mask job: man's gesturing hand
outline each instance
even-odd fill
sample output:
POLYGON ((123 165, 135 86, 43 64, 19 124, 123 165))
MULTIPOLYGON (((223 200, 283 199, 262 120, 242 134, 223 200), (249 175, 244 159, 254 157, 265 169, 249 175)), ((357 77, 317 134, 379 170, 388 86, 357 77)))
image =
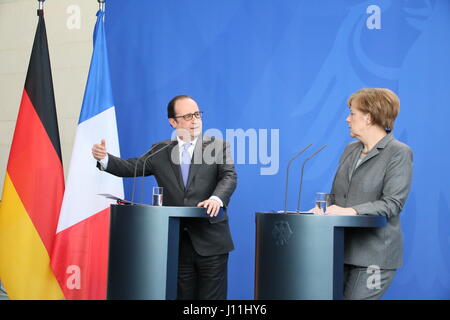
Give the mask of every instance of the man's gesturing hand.
POLYGON ((100 144, 94 144, 92 148, 92 153, 94 158, 98 161, 99 161, 106 157, 107 153, 106 148, 106 143, 104 139, 102 139, 100 144))

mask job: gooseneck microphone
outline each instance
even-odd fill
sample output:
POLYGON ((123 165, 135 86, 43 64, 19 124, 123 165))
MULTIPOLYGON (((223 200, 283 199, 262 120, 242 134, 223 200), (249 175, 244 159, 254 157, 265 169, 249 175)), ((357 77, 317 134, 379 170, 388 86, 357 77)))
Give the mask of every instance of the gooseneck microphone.
MULTIPOLYGON (((172 141, 166 144, 162 143, 157 144, 157 146, 159 146, 163 145, 163 147, 153 153, 151 153, 145 158, 143 163, 142 178, 144 178, 146 165, 147 161, 151 158, 170 146, 174 145, 179 142, 175 140, 176 141, 172 141)), ((141 182, 141 198, 140 200, 142 204, 143 198, 143 185, 141 182)))
POLYGON ((149 156, 147 156, 147 158, 159 152, 159 150, 153 154, 150 152, 152 151, 157 147, 161 145, 161 143, 160 143, 153 145, 149 150, 137 159, 134 168, 133 182, 132 193, 131 204, 135 204, 134 201, 135 188, 136 182, 137 172, 137 168, 140 161, 146 154, 149 154, 149 156))
POLYGON ((135 184, 136 184, 137 168, 138 164, 142 157, 144 157, 144 155, 151 152, 157 145, 158 144, 155 144, 145 153, 137 159, 134 167, 133 184, 132 191, 131 204, 134 204, 135 184))
POLYGON ((289 173, 290 167, 293 161, 305 151, 310 147, 313 145, 311 144, 310 144, 307 146, 292 157, 289 161, 287 167, 286 173, 286 177, 285 182, 286 180, 285 189, 285 194, 284 209, 284 213, 287 213, 288 192, 288 187, 289 173))
POLYGON ((302 187, 303 179, 304 169, 306 162, 310 160, 312 158, 327 146, 328 145, 324 145, 317 150, 309 157, 303 162, 301 173, 300 185, 299 190, 298 201, 297 212, 301 212, 300 209, 300 203, 301 199, 302 187))

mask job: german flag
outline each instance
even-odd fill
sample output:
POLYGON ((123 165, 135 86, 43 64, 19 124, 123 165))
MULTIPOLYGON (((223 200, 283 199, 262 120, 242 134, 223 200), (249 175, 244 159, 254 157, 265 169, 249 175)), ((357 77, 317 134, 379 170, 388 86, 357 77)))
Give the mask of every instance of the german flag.
POLYGON ((64 182, 59 135, 46 32, 43 10, 38 10, 39 19, 14 134, 8 162, 0 210, 0 277, 8 294, 11 299, 62 299, 63 295, 50 266, 50 259, 64 191, 64 182))

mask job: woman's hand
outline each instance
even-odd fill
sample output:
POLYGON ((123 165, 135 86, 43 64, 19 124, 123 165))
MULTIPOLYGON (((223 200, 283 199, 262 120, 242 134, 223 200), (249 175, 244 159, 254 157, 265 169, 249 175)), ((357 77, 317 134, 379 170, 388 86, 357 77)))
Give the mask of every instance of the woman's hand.
POLYGON ((336 205, 332 205, 328 207, 325 214, 330 215, 347 215, 352 216, 357 215, 357 212, 352 208, 351 207, 347 208, 341 207, 336 205))
POLYGON ((323 211, 323 209, 321 209, 316 206, 315 207, 309 210, 308 212, 313 213, 317 215, 321 215, 326 214, 323 211))

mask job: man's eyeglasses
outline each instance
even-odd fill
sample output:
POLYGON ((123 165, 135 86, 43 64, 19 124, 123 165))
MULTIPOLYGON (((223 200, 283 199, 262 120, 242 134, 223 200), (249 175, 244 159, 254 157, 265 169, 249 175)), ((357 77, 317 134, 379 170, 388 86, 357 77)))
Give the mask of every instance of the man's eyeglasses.
POLYGON ((186 121, 188 121, 192 120, 195 115, 196 120, 202 118, 203 114, 203 111, 199 111, 197 112, 191 113, 180 116, 176 116, 173 118, 182 118, 186 121))

